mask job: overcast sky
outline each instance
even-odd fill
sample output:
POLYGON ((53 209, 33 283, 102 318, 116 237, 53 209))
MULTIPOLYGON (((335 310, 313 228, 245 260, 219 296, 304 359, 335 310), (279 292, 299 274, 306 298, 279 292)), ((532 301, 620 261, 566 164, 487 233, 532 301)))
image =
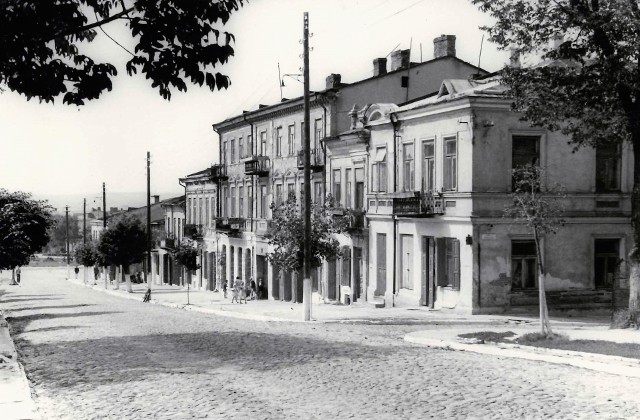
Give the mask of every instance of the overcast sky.
MULTIPOLYGON (((42 196, 64 194, 85 194, 89 197, 100 195, 102 181, 106 182, 108 191, 129 192, 146 191, 146 150, 152 153, 152 192, 181 192, 177 178, 204 168, 217 160, 217 137, 210 125, 246 110, 256 109, 258 103, 269 104, 279 101, 278 62, 283 73, 299 73, 302 65, 302 18, 304 10, 309 12, 312 51, 310 56, 311 90, 323 90, 325 77, 331 73, 341 73, 343 82, 349 83, 372 76, 372 59, 386 56, 395 48, 407 49, 412 45, 412 62, 433 58, 433 38, 443 34, 457 35, 457 56, 477 65, 482 33, 478 26, 491 24, 490 18, 482 14, 467 0, 253 0, 231 18, 225 28, 236 36, 235 55, 223 69, 233 82, 228 91, 212 91, 190 85, 187 93, 174 92, 170 102, 163 100, 144 78, 127 76, 123 66, 130 55, 101 34, 90 47, 96 61, 107 60, 115 65, 119 72, 112 91, 80 108, 63 105, 61 99, 53 105, 26 99, 8 91, 0 95, 0 138, 2 154, 0 159, 0 186, 12 190, 23 190, 42 196)), ((501 68, 509 56, 485 40, 480 66, 492 72, 501 68)), ((105 26, 106 31, 126 47, 134 48, 118 21, 105 26)), ((302 84, 286 77, 283 97, 292 98, 302 94, 302 84)))

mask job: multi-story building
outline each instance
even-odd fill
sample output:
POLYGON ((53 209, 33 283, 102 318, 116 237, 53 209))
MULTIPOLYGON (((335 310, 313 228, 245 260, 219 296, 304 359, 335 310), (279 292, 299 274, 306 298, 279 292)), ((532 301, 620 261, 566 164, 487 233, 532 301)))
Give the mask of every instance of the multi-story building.
POLYGON ((181 243, 184 236, 185 214, 185 197, 181 196, 172 199, 166 200, 161 203, 161 207, 164 211, 164 230, 155 241, 155 247, 152 257, 152 269, 153 282, 156 284, 180 284, 183 282, 182 269, 174 260, 171 252, 177 244, 181 243))
MULTIPOLYGON (((214 253, 219 256, 220 278, 232 281, 237 278, 245 281, 263 279, 268 288, 267 295, 272 299, 301 301, 301 279, 294 273, 285 273, 270 265, 266 259, 268 244, 264 236, 268 229, 271 217, 270 203, 280 204, 292 192, 300 199, 303 186, 301 143, 303 128, 303 97, 268 106, 260 105, 257 110, 246 112, 213 125, 220 138, 219 147, 220 163, 210 168, 207 178, 212 184, 212 197, 203 192, 201 200, 187 202, 187 224, 191 224, 191 213, 202 214, 208 209, 216 224, 205 217, 207 229, 201 231, 205 256, 214 253)), ((340 75, 333 74, 326 78, 326 90, 312 93, 310 114, 312 187, 313 200, 323 200, 326 193, 325 185, 344 185, 344 200, 349 200, 352 206, 364 209, 364 166, 347 170, 341 166, 349 162, 326 162, 325 139, 336 139, 338 134, 348 130, 351 123, 347 116, 354 103, 392 102, 399 103, 413 100, 438 89, 444 78, 467 78, 487 73, 455 56, 455 36, 444 35, 434 40, 434 59, 421 63, 410 63, 408 50, 392 52, 389 71, 386 58, 374 59, 373 77, 350 84, 342 83, 340 75), (351 184, 356 190, 351 197, 351 184)), ((320 291, 323 299, 340 299, 341 294, 332 277, 337 269, 331 267, 317 270, 313 275, 314 291, 320 291)), ((344 245, 355 260, 368 249, 363 240, 352 237, 344 245)), ((186 180, 188 201, 191 196, 191 184, 186 180)), ((364 276, 365 270, 357 271, 352 276, 364 276)), ((347 271, 347 262, 340 264, 340 270, 347 271)), ((211 278, 216 270, 208 269, 211 278)), ((207 279, 207 268, 203 273, 207 279)))
MULTIPOLYGON (((542 191, 558 182, 565 187, 563 223, 557 234, 542 237, 542 253, 548 274, 545 284, 550 308, 573 308, 611 305, 613 281, 626 271, 624 260, 632 243, 629 221, 633 172, 632 154, 628 147, 609 146, 575 149, 562 134, 530 126, 511 110, 498 77, 479 80, 444 80, 437 94, 402 106, 387 104, 369 105, 353 116, 352 129, 327 143, 334 160, 351 160, 353 169, 348 179, 355 183, 364 178, 368 226, 368 248, 365 274, 357 287, 369 300, 381 301, 388 306, 427 306, 475 313, 503 311, 537 304, 538 275, 533 237, 524 225, 504 216, 504 209, 511 201, 513 168, 526 163, 538 164, 546 170, 542 191), (354 172, 362 167, 365 177, 360 179, 354 172)), ((352 194, 359 194, 351 183, 352 194)))

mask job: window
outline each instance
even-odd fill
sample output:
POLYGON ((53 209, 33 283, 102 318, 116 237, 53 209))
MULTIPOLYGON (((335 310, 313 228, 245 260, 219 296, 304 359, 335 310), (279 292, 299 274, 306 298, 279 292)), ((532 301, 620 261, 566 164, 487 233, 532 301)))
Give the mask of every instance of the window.
POLYGON ((436 270, 437 286, 450 287, 456 290, 460 290, 460 241, 454 238, 435 238, 436 258, 436 270))
POLYGON ((228 217, 228 187, 224 186, 223 189, 222 200, 223 200, 221 208, 222 212, 222 217, 228 217))
POLYGON ((337 206, 340 206, 341 202, 341 171, 338 169, 333 171, 333 185, 332 189, 333 197, 337 206))
POLYGON ((403 144, 403 187, 404 191, 414 191, 414 143, 409 143, 407 144, 403 144))
POLYGON ((422 164, 422 186, 421 186, 424 191, 433 192, 435 185, 435 144, 434 140, 427 140, 422 142, 422 155, 423 159, 422 164))
POLYGON ((323 131, 322 118, 320 118, 315 120, 314 125, 314 135, 312 149, 317 149, 319 148, 320 140, 322 139, 323 135, 323 131))
POLYGON ((512 169, 522 166, 529 165, 539 165, 539 158, 540 136, 536 135, 514 135, 512 138, 512 169))
POLYGON ((512 284, 512 290, 534 289, 537 288, 537 262, 535 241, 531 240, 515 240, 511 242, 511 262, 512 284))
POLYGON ((231 203, 230 217, 236 217, 236 204, 235 187, 231 187, 230 192, 231 190, 230 205, 231 203))
POLYGON ((295 124, 294 126, 293 124, 288 126, 288 155, 294 155, 295 151, 295 124))
POLYGON ((187 201, 187 205, 186 218, 188 223, 192 222, 191 221, 191 203, 192 199, 188 197, 187 201))
POLYGON ((280 206, 282 203, 282 198, 283 200, 282 193, 283 188, 282 184, 277 184, 276 187, 276 195, 275 200, 276 206, 280 206))
POLYGON ((413 289, 413 278, 412 274, 413 256, 413 235, 400 235, 401 259, 401 264, 400 268, 401 272, 400 287, 407 289, 413 289))
POLYGON ((253 155, 253 136, 252 134, 247 136, 247 146, 245 154, 245 156, 249 157, 253 155))
POLYGON ((260 188, 260 218, 266 218, 267 210, 268 206, 267 201, 267 188, 265 185, 261 185, 260 188))
POLYGON ((455 191, 457 188, 457 141, 456 137, 444 137, 444 164, 443 189, 446 191, 455 191))
POLYGON ((323 186, 322 182, 315 182, 314 185, 314 202, 318 204, 322 204, 323 202, 324 195, 323 194, 323 190, 322 186, 323 186))
POLYGON ((205 220, 204 224, 208 226, 209 226, 210 216, 210 204, 211 200, 208 196, 206 199, 205 206, 205 220))
POLYGON ((253 218, 254 209, 253 211, 254 204, 253 189, 253 187, 248 185, 247 190, 247 204, 248 215, 247 213, 248 218, 253 218))
POLYGON ((198 223, 199 225, 203 225, 204 224, 203 215, 203 200, 202 198, 198 198, 198 223))
POLYGON ((364 210, 364 168, 356 168, 355 171, 355 210, 364 210))
POLYGON ((238 148, 239 158, 241 159, 245 157, 244 144, 243 138, 239 136, 238 141, 238 148))
POLYGON ((233 139, 231 140, 230 141, 230 163, 235 163, 236 158, 235 151, 235 140, 233 139))
POLYGON ((385 294, 386 290, 386 260, 387 256, 386 247, 386 234, 381 233, 377 233, 376 238, 376 252, 377 256, 376 261, 377 266, 376 275, 376 288, 374 292, 374 296, 380 296, 385 294))
POLYGON ((620 191, 620 160, 621 162, 620 146, 616 144, 608 144, 604 145, 600 145, 596 147, 596 192, 616 191, 620 191))
POLYGON ((244 216, 244 187, 240 186, 238 188, 238 202, 239 200, 238 208, 239 214, 238 212, 238 217, 243 218, 244 216))
POLYGON ((346 169, 345 172, 346 187, 345 202, 345 207, 350 208, 352 208, 353 204, 352 199, 352 185, 351 176, 352 170, 350 169, 346 169))
POLYGON ((614 280, 618 272, 620 262, 619 253, 619 239, 595 239, 594 246, 594 279, 596 288, 612 288, 614 285, 614 280))
POLYGON ((261 131, 260 134, 260 146, 259 155, 263 156, 267 155, 267 135, 266 131, 261 131))
POLYGON ((378 147, 375 154, 371 172, 372 180, 371 185, 372 191, 377 192, 386 192, 387 184, 386 154, 386 147, 378 147))
POLYGON ((222 162, 225 164, 229 162, 228 160, 227 145, 227 141, 224 141, 222 147, 222 162))
POLYGON ((276 137, 275 142, 276 142, 275 146, 276 150, 276 156, 282 156, 282 127, 278 127, 276 130, 276 137))
POLYGON ((287 188, 287 196, 286 200, 289 201, 291 198, 292 200, 292 194, 294 198, 295 196, 295 184, 293 183, 288 183, 287 188))

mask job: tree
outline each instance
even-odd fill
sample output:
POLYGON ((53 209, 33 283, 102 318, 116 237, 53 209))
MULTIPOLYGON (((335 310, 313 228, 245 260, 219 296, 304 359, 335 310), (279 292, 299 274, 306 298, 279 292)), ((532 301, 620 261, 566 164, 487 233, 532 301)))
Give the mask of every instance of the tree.
MULTIPOLYGON (((65 215, 53 214, 56 224, 50 228, 49 236, 51 238, 47 248, 55 253, 61 252, 66 254, 67 228, 67 224, 65 215)), ((69 216, 68 230, 69 242, 71 245, 82 238, 77 216, 69 216)))
POLYGON ((175 248, 171 251, 177 262, 187 269, 188 275, 189 277, 187 281, 187 304, 189 304, 189 293, 192 273, 196 270, 200 268, 200 266, 197 261, 198 255, 198 249, 190 243, 181 243, 175 248))
MULTIPOLYGON (((272 226, 266 236, 273 251, 267 254, 267 259, 271 261, 273 265, 284 271, 298 272, 303 269, 304 257, 304 218, 300 207, 297 203, 295 194, 291 193, 285 203, 278 205, 272 202, 271 207, 273 214, 272 226)), ((333 201, 329 195, 324 204, 313 204, 311 218, 311 245, 310 268, 313 269, 321 266, 323 260, 329 260, 336 259, 341 255, 338 242, 333 235, 342 232, 342 227, 332 216, 333 201)))
POLYGON ((79 246, 75 249, 74 256, 75 262, 84 266, 84 280, 86 284, 86 268, 91 267, 95 265, 97 261, 97 253, 94 245, 90 241, 89 243, 85 243, 79 246))
MULTIPOLYGON (((145 256, 147 246, 145 229, 142 223, 139 219, 126 215, 121 218, 113 225, 111 225, 103 232, 98 245, 98 251, 106 263, 122 267, 122 279, 126 281, 127 287, 127 291, 131 293, 132 289, 130 280, 126 275, 129 270, 129 265, 142 262, 145 256)), ((118 289, 118 282, 116 281, 117 287, 118 289)))
POLYGON ((133 57, 126 63, 126 71, 130 76, 140 70, 165 99, 170 99, 172 89, 187 91, 186 80, 201 87, 204 83, 211 90, 227 88, 230 83, 229 77, 215 71, 216 66, 224 64, 234 53, 231 43, 235 38, 231 33, 219 31, 233 13, 243 5, 243 0, 207 0, 178 2, 171 0, 68 0, 60 2, 12 0, 1 0, 0 26, 0 84, 30 99, 35 97, 48 103, 63 94, 63 103, 81 105, 87 100, 97 99, 104 91, 112 89, 112 78, 118 74, 113 64, 95 62, 87 45, 95 39, 99 30, 133 57), (103 26, 115 21, 124 21, 128 32, 136 43, 132 53, 108 35, 103 26))
POLYGON ((12 269, 12 279, 15 279, 15 267, 28 264, 32 255, 42 250, 49 240, 49 228, 55 223, 52 214, 53 208, 44 201, 31 200, 31 195, 23 192, 10 192, 4 189, 0 189, 0 270, 12 269))
POLYGON ((543 182, 546 172, 538 166, 529 164, 515 168, 513 172, 513 193, 511 194, 512 202, 510 206, 505 208, 504 215, 524 223, 534 238, 537 259, 540 321, 542 334, 549 337, 553 334, 549 320, 545 290, 545 280, 547 273, 545 269, 540 246, 540 240, 542 236, 555 232, 565 222, 560 218, 564 209, 559 199, 564 196, 563 189, 558 183, 543 190, 543 182))
POLYGON ((630 286, 629 313, 632 321, 636 322, 640 316, 640 62, 637 57, 640 46, 640 10, 637 0, 540 0, 536 1, 512 0, 472 0, 482 11, 487 12, 497 20, 493 26, 483 28, 490 34, 490 39, 502 48, 514 48, 522 54, 538 54, 550 64, 528 68, 504 68, 503 75, 513 102, 512 109, 522 113, 523 118, 535 126, 540 126, 567 134, 576 147, 632 144, 634 165, 631 221, 634 243, 628 259, 630 286))

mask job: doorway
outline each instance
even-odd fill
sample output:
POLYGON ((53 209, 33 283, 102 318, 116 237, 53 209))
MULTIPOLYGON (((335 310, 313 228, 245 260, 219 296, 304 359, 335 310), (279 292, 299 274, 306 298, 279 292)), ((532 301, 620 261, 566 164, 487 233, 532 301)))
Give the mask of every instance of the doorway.
POLYGON ((430 308, 434 308, 435 294, 435 241, 433 237, 423 237, 422 252, 422 264, 421 287, 421 295, 420 304, 423 306, 427 306, 430 308))

